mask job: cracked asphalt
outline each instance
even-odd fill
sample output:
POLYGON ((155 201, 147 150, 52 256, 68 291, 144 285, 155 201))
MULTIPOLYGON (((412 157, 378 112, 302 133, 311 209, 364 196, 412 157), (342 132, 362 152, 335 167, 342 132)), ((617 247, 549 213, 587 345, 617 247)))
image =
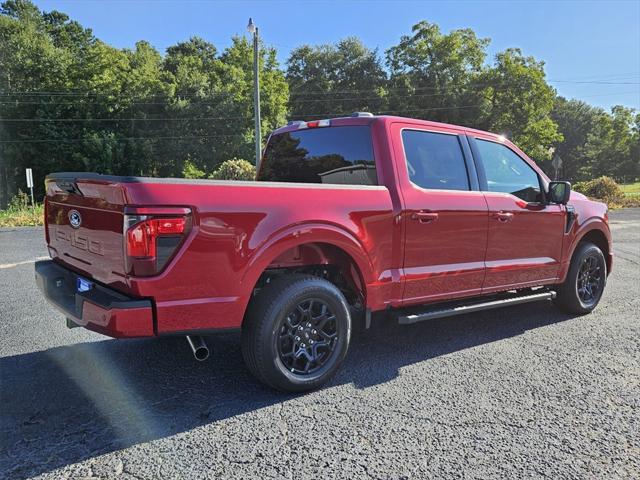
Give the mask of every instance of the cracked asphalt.
POLYGON ((640 208, 611 213, 616 264, 600 306, 590 316, 567 316, 544 302, 401 327, 377 317, 371 331, 356 335, 342 370, 327 388, 305 395, 288 395, 270 391, 253 380, 242 363, 237 335, 211 337, 212 359, 195 363, 184 338, 115 341, 81 329, 67 330, 63 318, 44 301, 34 285, 32 259, 46 255, 42 229, 0 229, 0 478, 184 479, 203 478, 580 478, 627 479, 640 477, 640 208))

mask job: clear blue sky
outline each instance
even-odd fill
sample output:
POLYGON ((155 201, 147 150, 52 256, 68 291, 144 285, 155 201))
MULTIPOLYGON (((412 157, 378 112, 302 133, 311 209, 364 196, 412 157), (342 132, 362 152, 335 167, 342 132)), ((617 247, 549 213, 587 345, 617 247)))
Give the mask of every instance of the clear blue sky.
POLYGON ((471 27, 479 36, 491 38, 490 55, 509 47, 519 47, 526 53, 546 62, 547 78, 562 96, 581 99, 604 108, 617 104, 640 108, 640 0, 614 1, 455 1, 451 2, 363 0, 227 1, 183 0, 35 0, 40 9, 63 11, 93 30, 97 37, 116 47, 131 47, 139 40, 147 40, 162 52, 170 45, 198 34, 221 49, 228 45, 233 34, 245 34, 248 17, 253 17, 265 42, 277 47, 282 64, 291 49, 303 43, 315 44, 333 42, 350 35, 358 35, 369 47, 376 47, 382 52, 399 41, 401 35, 410 34, 412 25, 423 19, 440 25, 443 31, 471 27))

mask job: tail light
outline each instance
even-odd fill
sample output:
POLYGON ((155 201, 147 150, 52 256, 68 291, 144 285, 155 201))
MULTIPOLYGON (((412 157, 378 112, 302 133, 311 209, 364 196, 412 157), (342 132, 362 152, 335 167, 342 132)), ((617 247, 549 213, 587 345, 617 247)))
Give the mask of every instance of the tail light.
POLYGON ((124 235, 126 266, 127 273, 136 276, 148 276, 160 273, 177 251, 191 229, 191 219, 190 210, 186 208, 139 208, 127 207, 125 211, 124 224, 124 235))

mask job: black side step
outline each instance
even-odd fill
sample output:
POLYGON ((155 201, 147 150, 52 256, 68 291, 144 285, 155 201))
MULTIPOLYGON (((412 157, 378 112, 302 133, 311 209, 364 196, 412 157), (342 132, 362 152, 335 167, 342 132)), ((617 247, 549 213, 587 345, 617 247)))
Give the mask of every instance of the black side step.
POLYGON ((404 325, 413 324, 421 321, 475 312, 485 310, 503 307, 544 300, 551 300, 556 297, 556 292, 550 291, 516 296, 483 302, 444 308, 439 308, 435 307, 431 310, 426 311, 422 313, 417 313, 398 317, 398 323, 404 325))

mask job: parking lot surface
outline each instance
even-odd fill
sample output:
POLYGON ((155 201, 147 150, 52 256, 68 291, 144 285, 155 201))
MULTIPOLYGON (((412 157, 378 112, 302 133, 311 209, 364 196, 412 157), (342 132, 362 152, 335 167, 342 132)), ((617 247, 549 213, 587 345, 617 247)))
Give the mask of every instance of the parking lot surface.
POLYGON ((327 388, 304 395, 280 394, 258 384, 244 368, 237 335, 210 337, 213 356, 204 363, 195 362, 184 338, 116 341, 81 329, 67 330, 63 317, 45 302, 34 285, 33 260, 47 256, 42 228, 0 229, 0 478, 118 478, 297 478, 640 478, 640 209, 626 209, 611 213, 615 255, 614 268, 601 304, 591 315, 580 317, 563 314, 545 302, 404 326, 378 318, 371 330, 355 336, 345 365, 327 388))

